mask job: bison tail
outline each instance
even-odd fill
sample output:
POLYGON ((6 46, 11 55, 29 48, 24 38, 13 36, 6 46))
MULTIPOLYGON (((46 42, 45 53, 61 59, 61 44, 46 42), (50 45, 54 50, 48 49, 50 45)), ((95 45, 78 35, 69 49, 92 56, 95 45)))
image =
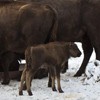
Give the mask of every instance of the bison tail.
POLYGON ((45 43, 55 41, 57 40, 57 36, 58 22, 58 16, 57 12, 54 8, 49 5, 46 6, 50 8, 49 9, 53 12, 53 18, 52 23, 53 23, 49 34, 48 35, 50 36, 47 37, 47 41, 45 41, 45 43))
POLYGON ((57 12, 54 8, 50 8, 54 11, 54 13, 53 26, 52 27, 51 36, 49 41, 56 41, 57 39, 57 35, 58 23, 58 16, 57 12))

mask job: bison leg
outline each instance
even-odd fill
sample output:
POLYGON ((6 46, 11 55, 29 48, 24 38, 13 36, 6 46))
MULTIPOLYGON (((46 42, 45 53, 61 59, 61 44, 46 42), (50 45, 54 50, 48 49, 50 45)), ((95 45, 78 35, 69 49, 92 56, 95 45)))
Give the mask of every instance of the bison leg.
POLYGON ((31 70, 27 70, 26 75, 26 83, 27 91, 30 96, 32 95, 31 88, 32 75, 32 71, 31 70))
POLYGON ((51 87, 52 85, 52 81, 50 73, 49 74, 49 78, 48 83, 48 87, 51 87))
POLYGON ((52 82, 51 75, 52 71, 50 67, 53 65, 49 66, 51 65, 48 65, 49 72, 48 76, 49 78, 48 83, 48 87, 52 87, 52 82))
POLYGON ((1 61, 4 72, 4 76, 2 84, 6 85, 9 84, 10 80, 9 75, 9 67, 14 60, 17 60, 17 55, 15 53, 9 52, 7 52, 1 55, 2 57, 1 61))
POLYGON ((53 91, 57 91, 55 85, 55 76, 53 76, 55 75, 51 76, 52 82, 52 89, 53 91))
POLYGON ((21 81, 19 91, 19 95, 23 95, 23 92, 22 92, 24 85, 25 80, 26 82, 26 67, 23 71, 21 78, 21 81))
POLYGON ((57 91, 55 85, 55 77, 52 77, 52 89, 53 91, 57 91))
POLYGON ((2 61, 2 65, 4 72, 3 80, 2 84, 5 85, 9 84, 10 80, 9 75, 9 65, 10 65, 9 61, 6 57, 6 55, 3 55, 2 61))
POLYGON ((56 71, 57 81, 57 85, 59 93, 63 93, 63 90, 61 89, 60 76, 60 71, 58 67, 57 66, 56 71))
POLYGON ((23 85, 23 90, 26 90, 27 89, 26 84, 26 80, 23 85))
POLYGON ((64 73, 65 73, 68 68, 68 61, 67 61, 63 62, 63 63, 61 67, 61 72, 64 73))
POLYGON ((82 39, 82 44, 84 55, 84 59, 80 68, 76 74, 73 76, 81 76, 84 72, 85 74, 85 70, 88 63, 91 55, 93 51, 93 48, 90 42, 88 37, 84 37, 83 41, 82 39))
POLYGON ((5 63, 3 67, 4 71, 3 81, 2 84, 4 85, 8 85, 10 81, 9 74, 9 70, 8 65, 5 65, 5 63))
POLYGON ((49 77, 51 78, 50 83, 51 81, 50 86, 52 83, 52 89, 53 91, 57 91, 55 85, 55 73, 54 66, 50 66, 49 70, 49 74, 50 76, 49 77))

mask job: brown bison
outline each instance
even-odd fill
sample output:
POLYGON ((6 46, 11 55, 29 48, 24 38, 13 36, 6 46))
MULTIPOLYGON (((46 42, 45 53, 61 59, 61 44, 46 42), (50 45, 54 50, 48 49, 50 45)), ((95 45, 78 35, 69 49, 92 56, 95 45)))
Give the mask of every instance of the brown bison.
MULTIPOLYGON (((100 16, 100 0, 30 0, 28 1, 35 2, 40 2, 42 4, 48 4, 57 10, 58 16, 58 32, 57 37, 58 41, 78 41, 82 42, 82 44, 84 55, 84 59, 82 64, 79 70, 76 74, 75 76, 79 76, 86 71, 85 70, 85 69, 88 62, 92 53, 93 49, 94 48, 96 52, 96 59, 99 60, 100 60, 100 44, 99 40, 100 34, 100 16)), ((20 0, 23 1, 25 0, 20 0)))
MULTIPOLYGON (((32 2, 38 2, 42 4, 48 4, 57 10, 58 16, 58 24, 57 37, 57 41, 73 41, 71 42, 76 41, 74 42, 78 41, 82 42, 82 44, 84 55, 84 59, 80 69, 76 74, 75 76, 79 76, 83 73, 85 72, 85 68, 90 58, 91 54, 93 50, 93 45, 91 43, 90 38, 88 34, 92 35, 88 31, 86 23, 85 25, 85 20, 83 20, 84 16, 83 16, 86 11, 88 11, 88 8, 87 7, 85 8, 89 3, 88 4, 88 0, 31 0, 31 3, 32 2)), ((22 0, 20 1, 24 1, 26 0, 22 0)), ((89 16, 85 16, 88 17, 89 19, 89 16)), ((27 0, 29 1, 30 1, 30 0, 27 0)))
POLYGON ((63 63, 63 61, 68 61, 68 60, 70 56, 75 57, 80 56, 81 54, 81 53, 77 46, 73 43, 62 43, 56 42, 52 42, 47 44, 35 46, 29 47, 26 49, 25 54, 26 63, 25 68, 22 74, 21 81, 21 85, 19 91, 19 95, 20 95, 24 94, 22 93, 24 82, 26 82, 27 91, 29 95, 32 95, 31 88, 30 89, 32 78, 32 76, 33 78, 36 72, 44 63, 46 67, 47 67, 49 71, 49 75, 52 80, 52 90, 55 91, 56 91, 55 82, 55 77, 57 77, 57 80, 58 90, 61 94, 63 91, 61 88, 60 81, 60 73, 61 67, 63 63))
MULTIPOLYGON (((81 41, 82 43, 83 50, 84 54, 84 59, 80 69, 79 70, 76 74, 75 76, 79 76, 86 71, 85 70, 87 64, 89 60, 94 46, 94 48, 96 52, 96 59, 99 60, 100 60, 100 44, 99 40, 100 34, 100 27, 99 29, 100 23, 99 17, 100 15, 100 0, 28 0, 35 2, 33 1, 39 2, 45 4, 49 4, 51 7, 56 9, 58 14, 58 28, 57 32, 58 32, 57 36, 57 40, 60 41, 81 41)), ((5 33, 9 35, 9 31, 8 33, 4 30, 7 30, 10 28, 7 28, 9 23, 10 25, 12 21, 10 20, 7 24, 3 24, 2 26, 2 23, 10 19, 7 18, 16 18, 15 16, 9 17, 10 16, 15 14, 9 14, 4 11, 3 14, 2 13, 2 11, 0 11, 0 41, 1 41, 0 48, 0 53, 2 53, 4 48, 6 48, 7 47, 2 47, 2 42, 4 46, 6 43, 3 42, 4 38, 4 36, 6 40, 5 33), (5 14, 5 17, 2 18, 2 15, 5 14), (3 30, 1 30, 2 28, 3 30), (2 33, 4 34, 1 34, 2 33)), ((15 34, 12 35, 19 37, 16 41, 19 42, 17 46, 19 46, 20 50, 22 46, 23 49, 22 44, 26 44, 25 43, 25 41, 23 41, 24 37, 27 37, 23 35, 25 34, 17 34, 21 32, 19 31, 20 32, 12 31, 10 32, 15 34)), ((8 12, 12 12, 12 8, 10 8, 11 4, 11 2, 6 3, 2 3, 1 1, 0 6, 0 10, 1 8, 5 9, 5 6, 7 6, 7 10, 8 12)), ((16 44, 13 40, 13 44, 11 41, 11 46, 16 46, 16 44)), ((22 3, 18 3, 16 2, 19 8, 20 8, 22 3)), ((47 42, 48 38, 49 40, 49 34, 45 41, 47 42)), ((13 8, 14 11, 16 7, 16 6, 12 6, 13 8)), ((5 54, 6 61, 8 59, 5 54)), ((7 64, 7 68, 9 65, 10 64, 7 64)), ((17 10, 17 8, 15 12, 19 11, 17 10)), ((35 35, 34 37, 33 41, 35 39, 35 35)), ((13 26, 12 29, 14 29, 13 26)), ((38 43, 37 40, 36 43, 38 43)), ((17 48, 16 50, 18 50, 17 48)), ((4 67, 6 67, 5 65, 4 67)), ((15 2, 14 3, 15 5, 15 2)), ((11 31, 11 28, 10 29, 11 31)))
MULTIPOLYGON (((2 55, 5 59, 4 62, 1 63, 5 63, 3 67, 4 69, 4 73, 7 74, 3 81, 3 84, 8 84, 9 82, 9 80, 8 69, 11 62, 11 56, 9 56, 15 54, 19 55, 25 52, 25 50, 28 46, 40 44, 45 43, 47 43, 51 37, 51 41, 54 37, 55 39, 55 35, 57 28, 57 14, 55 10, 51 7, 50 6, 37 3, 31 3, 17 2, 11 1, 13 2, 7 1, 4 1, 0 2, 0 57, 2 60, 2 55), (6 52, 10 52, 9 54, 6 52)), ((21 57, 19 56, 20 57, 16 59, 18 59, 21 57)), ((13 56, 12 59, 14 59, 13 56)))

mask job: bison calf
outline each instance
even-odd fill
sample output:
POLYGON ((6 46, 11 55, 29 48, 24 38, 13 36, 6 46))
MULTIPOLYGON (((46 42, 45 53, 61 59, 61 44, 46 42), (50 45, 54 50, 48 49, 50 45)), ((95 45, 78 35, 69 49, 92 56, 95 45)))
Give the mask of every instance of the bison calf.
POLYGON ((26 63, 25 68, 22 74, 21 78, 21 82, 19 91, 19 95, 20 95, 24 94, 22 93, 23 87, 23 83, 26 82, 26 86, 28 94, 31 95, 32 95, 31 88, 30 89, 31 85, 32 78, 36 72, 40 67, 40 65, 41 67, 44 63, 49 70, 49 75, 52 80, 52 90, 55 91, 56 91, 55 84, 55 77, 57 77, 57 80, 58 90, 61 94, 63 91, 61 88, 60 81, 60 73, 61 67, 63 63, 63 61, 67 61, 70 56, 76 57, 80 55, 81 55, 81 53, 77 46, 73 43, 68 43, 62 42, 64 43, 56 42, 52 42, 47 44, 35 46, 27 48, 25 52, 26 63))

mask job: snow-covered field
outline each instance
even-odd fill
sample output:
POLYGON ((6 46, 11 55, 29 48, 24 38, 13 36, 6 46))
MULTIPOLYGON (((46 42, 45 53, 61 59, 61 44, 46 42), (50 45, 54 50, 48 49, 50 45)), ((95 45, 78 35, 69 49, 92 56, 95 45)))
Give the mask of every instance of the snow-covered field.
MULTIPOLYGON (((18 93, 19 84, 20 82, 12 80, 11 80, 9 85, 5 86, 1 85, 1 82, 0 85, 0 100, 100 100, 100 81, 99 83, 100 77, 100 67, 99 65, 97 66, 94 65, 95 59, 95 54, 94 52, 91 58, 87 67, 86 73, 87 77, 83 75, 80 77, 73 77, 73 76, 80 66, 83 58, 83 54, 81 57, 77 58, 71 58, 69 61, 69 67, 68 71, 64 74, 61 74, 61 84, 62 88, 64 91, 64 93, 52 92, 54 91, 50 90, 52 89, 47 87, 48 78, 44 78, 39 80, 40 79, 34 79, 32 82, 32 89, 33 95, 29 97, 26 91, 23 92, 24 95, 23 96, 19 96, 18 93)), ((79 48, 81 49, 81 45, 82 44, 78 43, 79 48)), ((95 61, 99 64, 100 62, 95 61)))

